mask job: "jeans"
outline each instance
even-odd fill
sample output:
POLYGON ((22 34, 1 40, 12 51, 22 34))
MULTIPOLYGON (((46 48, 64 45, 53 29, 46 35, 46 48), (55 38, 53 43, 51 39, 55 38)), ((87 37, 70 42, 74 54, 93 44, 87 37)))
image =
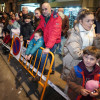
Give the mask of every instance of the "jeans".
MULTIPOLYGON (((42 54, 42 57, 40 66, 39 70, 41 73, 45 62, 45 61, 47 54, 42 54)), ((59 44, 55 44, 56 45, 52 46, 54 47, 49 50, 53 53, 54 53, 58 45, 59 44)), ((49 53, 48 56, 49 59, 51 64, 52 57, 49 53)), ((52 67, 53 72, 55 69, 55 60, 52 67)), ((47 65, 47 60, 46 63, 47 65)), ((45 66, 46 66, 46 65, 45 64, 45 66)))
POLYGON ((59 54, 62 54, 64 45, 66 40, 67 39, 63 36, 61 36, 61 43, 60 41, 58 50, 59 54))
MULTIPOLYGON (((41 57, 37 57, 35 64, 35 67, 37 70, 39 62, 40 58, 41 57)), ((39 68, 39 71, 42 72, 42 69, 39 68)), ((35 58, 34 59, 35 61, 35 58)))

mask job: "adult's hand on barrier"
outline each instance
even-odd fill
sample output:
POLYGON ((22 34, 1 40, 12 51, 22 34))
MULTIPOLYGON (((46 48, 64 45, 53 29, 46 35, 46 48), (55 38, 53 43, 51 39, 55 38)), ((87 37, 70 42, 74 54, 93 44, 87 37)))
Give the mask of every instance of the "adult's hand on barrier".
POLYGON ((48 54, 50 50, 49 48, 45 48, 43 51, 43 54, 48 54))

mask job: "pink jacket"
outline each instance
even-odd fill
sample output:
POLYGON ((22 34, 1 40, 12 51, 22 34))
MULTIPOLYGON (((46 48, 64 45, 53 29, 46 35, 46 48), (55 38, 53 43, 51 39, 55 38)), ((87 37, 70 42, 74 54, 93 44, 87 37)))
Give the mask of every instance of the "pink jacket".
MULTIPOLYGON (((41 16, 43 15, 40 16, 41 20, 39 25, 38 26, 36 30, 40 29, 41 28, 43 32, 43 36, 45 44, 46 47, 51 49, 54 45, 55 44, 60 43, 61 39, 61 34, 62 26, 62 22, 61 17, 57 14, 51 14, 51 16, 48 22, 47 21, 47 25, 45 21, 45 17, 41 16)), ((34 32, 30 38, 30 40, 33 39, 34 35, 34 32)))

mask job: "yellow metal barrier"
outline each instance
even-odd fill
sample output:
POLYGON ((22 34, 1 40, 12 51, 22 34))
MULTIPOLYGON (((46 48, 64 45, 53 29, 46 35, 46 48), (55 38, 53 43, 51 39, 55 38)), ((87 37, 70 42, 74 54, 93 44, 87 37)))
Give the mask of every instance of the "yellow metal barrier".
MULTIPOLYGON (((41 60, 42 59, 42 52, 40 57, 40 59, 38 64, 38 67, 37 70, 35 74, 33 72, 35 67, 35 63, 36 63, 37 55, 38 55, 38 50, 37 49, 36 56, 35 55, 34 64, 32 65, 33 67, 32 69, 30 67, 34 55, 31 57, 30 62, 29 62, 25 60, 25 58, 22 56, 22 54, 20 53, 19 61, 20 63, 29 73, 34 78, 38 75, 39 66, 40 66, 41 60), (27 66, 27 63, 29 63, 29 66, 27 66), (24 61, 26 61, 25 63, 24 61), (31 69, 31 70, 30 70, 31 69)), ((49 54, 52 56, 52 61, 51 60, 50 67, 49 67, 49 70, 46 79, 44 82, 42 81, 42 76, 43 76, 44 69, 46 65, 46 63, 48 59, 48 53, 45 60, 43 68, 42 73, 41 73, 40 80, 38 82, 43 87, 43 89, 40 100, 43 100, 43 97, 46 89, 47 83, 49 78, 49 79, 50 73, 52 69, 52 66, 54 61, 54 54, 52 52, 49 52, 49 54)), ((10 59, 12 55, 11 55, 11 50, 12 50, 13 42, 14 42, 14 37, 12 41, 12 45, 11 45, 10 54, 9 54, 9 59, 8 59, 8 62, 10 59)), ((44 48, 40 47, 40 49, 42 49, 43 50, 44 48)))

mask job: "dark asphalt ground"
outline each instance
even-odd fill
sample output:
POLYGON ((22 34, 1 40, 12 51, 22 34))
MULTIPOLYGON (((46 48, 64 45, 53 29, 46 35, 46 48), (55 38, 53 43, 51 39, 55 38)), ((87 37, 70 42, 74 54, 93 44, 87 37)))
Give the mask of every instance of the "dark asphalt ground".
POLYGON ((15 79, 15 78, 12 73, 9 69, 8 66, 2 58, 1 54, 0 56, 0 100, 29 100, 29 99, 26 94, 22 87, 21 86, 18 88, 16 88, 15 79))
MULTIPOLYGON (((3 60, 4 59, 8 63, 7 61, 8 57, 8 55, 5 55, 1 54, 5 57, 2 59, 2 56, 0 56, 0 73, 1 77, 3 74, 3 77, 1 78, 0 76, 0 85, 1 83, 5 85, 2 85, 0 86, 1 90, 5 90, 1 92, 0 93, 0 94, 2 98, 3 99, 0 99, 1 100, 29 100, 29 99, 23 90, 21 86, 21 84, 25 83, 29 88, 29 90, 27 92, 28 96, 32 95, 33 94, 35 95, 37 99, 32 99, 35 100, 39 100, 39 99, 41 95, 42 88, 39 84, 35 82, 35 83, 31 81, 28 80, 29 75, 30 76, 28 72, 23 68, 15 58, 12 58, 9 63, 9 66, 15 70, 16 70, 17 73, 15 77, 12 74, 9 69, 7 65, 3 60), (5 80, 3 79, 4 77, 5 79, 6 80, 1 82, 1 80, 5 80), (21 80, 20 81, 20 83, 19 83, 17 79, 21 80), (4 98, 8 97, 7 98, 7 99, 4 98), (4 75, 7 74, 6 76, 4 75), (2 68, 3 67, 5 68, 2 68), (2 72, 4 73, 1 73, 2 72)), ((64 91, 64 89, 66 84, 67 83, 63 81, 60 77, 61 72, 62 68, 62 60, 60 59, 62 59, 57 53, 55 56, 55 67, 56 71, 54 75, 50 75, 50 76, 49 80, 51 81, 58 87, 63 91, 64 91)), ((53 89, 48 85, 45 92, 44 99, 42 100, 65 100, 62 96, 53 89)))

